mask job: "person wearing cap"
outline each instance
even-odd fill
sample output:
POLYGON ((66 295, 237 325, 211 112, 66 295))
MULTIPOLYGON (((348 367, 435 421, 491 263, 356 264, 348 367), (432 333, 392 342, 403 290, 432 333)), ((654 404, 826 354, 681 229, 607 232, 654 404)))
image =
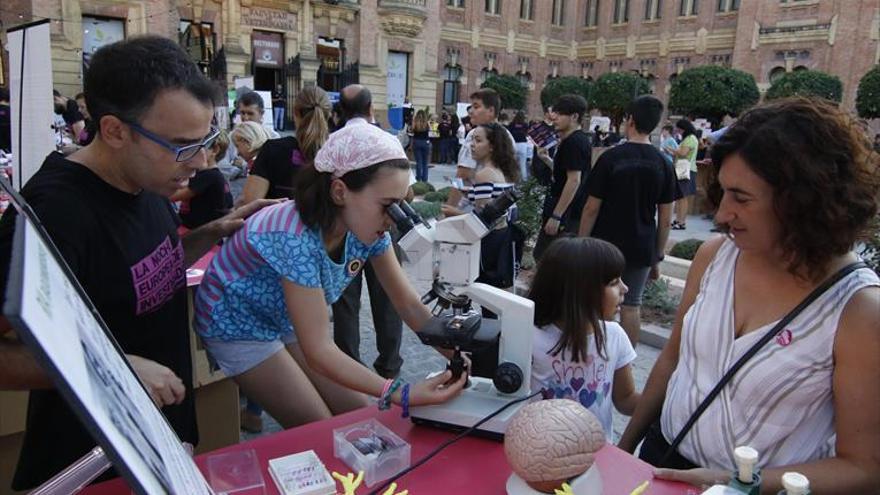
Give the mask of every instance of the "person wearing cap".
POLYGON ((313 161, 298 174, 293 200, 269 207, 249 218, 244 227, 226 242, 207 270, 195 304, 195 326, 215 362, 239 385, 243 393, 257 402, 285 428, 321 419, 368 405, 367 396, 380 397, 380 408, 392 403, 414 406, 441 403, 457 395, 465 385, 466 375, 452 383, 451 371, 411 386, 381 377, 341 351, 334 343, 329 327, 328 303, 332 305, 368 260, 401 318, 413 329, 422 329, 432 316, 409 283, 394 254, 387 229, 393 224, 385 209, 405 198, 409 185, 409 162, 397 138, 358 118, 330 136, 313 161))

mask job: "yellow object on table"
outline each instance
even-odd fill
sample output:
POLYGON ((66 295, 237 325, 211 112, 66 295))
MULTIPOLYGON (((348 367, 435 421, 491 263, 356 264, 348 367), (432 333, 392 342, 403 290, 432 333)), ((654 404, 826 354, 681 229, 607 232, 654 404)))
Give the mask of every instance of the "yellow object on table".
POLYGON ((629 495, 641 495, 646 492, 647 489, 650 483, 646 480, 632 491, 629 495))

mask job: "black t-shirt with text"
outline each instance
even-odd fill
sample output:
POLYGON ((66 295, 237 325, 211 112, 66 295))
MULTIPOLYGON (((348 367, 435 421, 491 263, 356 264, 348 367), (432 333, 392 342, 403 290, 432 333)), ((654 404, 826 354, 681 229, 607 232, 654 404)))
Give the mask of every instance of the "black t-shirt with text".
POLYGON ((674 202, 675 176, 673 167, 665 161, 660 153, 653 145, 638 143, 625 143, 606 151, 601 155, 591 173, 588 188, 588 195, 603 200, 591 236, 607 240, 615 245, 622 251, 628 265, 635 267, 650 267, 657 261, 656 240, 657 225, 655 219, 657 205, 674 202))
POLYGON ((299 171, 305 164, 305 159, 300 150, 295 137, 289 136, 266 141, 256 158, 251 173, 265 179, 270 183, 266 198, 270 199, 285 198, 293 199, 295 177, 299 171))
POLYGON ((233 199, 229 184, 219 169, 215 167, 209 169, 201 170, 189 181, 188 188, 196 195, 188 200, 181 201, 180 215, 183 225, 190 229, 194 229, 223 216, 231 210, 233 205, 233 199))
MULTIPOLYGON (((186 395, 182 404, 163 408, 163 412, 181 440, 196 444, 198 439, 192 388, 192 369, 186 300, 185 264, 183 246, 177 234, 177 217, 167 198, 148 192, 132 195, 112 187, 83 165, 67 160, 60 153, 51 153, 21 192, 35 212, 125 353, 145 357, 171 369, 185 383, 186 395)), ((13 484, 14 489, 32 488, 68 466, 95 446, 96 442, 81 424, 60 394, 54 390, 32 390, 30 394, 23 446, 13 484)), ((5 294, 16 214, 15 209, 10 207, 0 220, 0 286, 5 294)))
POLYGON ((587 135, 581 130, 576 130, 560 142, 553 158, 553 176, 550 188, 550 193, 546 196, 543 213, 545 218, 549 218, 553 213, 559 199, 564 189, 569 171, 577 171, 581 172, 579 185, 576 193, 563 216, 564 220, 580 218, 586 197, 586 186, 587 178, 590 173, 591 157, 591 143, 587 135))
POLYGON ((10 105, 3 103, 5 104, 0 104, 0 149, 8 153, 11 152, 11 110, 10 105))

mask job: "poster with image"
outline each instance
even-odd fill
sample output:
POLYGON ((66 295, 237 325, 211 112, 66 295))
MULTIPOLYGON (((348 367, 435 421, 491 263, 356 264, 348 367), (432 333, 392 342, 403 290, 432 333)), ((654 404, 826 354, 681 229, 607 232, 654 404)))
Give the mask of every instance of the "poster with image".
POLYGON ((0 181, 18 212, 4 313, 19 337, 43 366, 68 404, 106 453, 115 467, 137 493, 212 494, 211 489, 177 436, 138 379, 98 313, 27 205, 5 182, 0 181))

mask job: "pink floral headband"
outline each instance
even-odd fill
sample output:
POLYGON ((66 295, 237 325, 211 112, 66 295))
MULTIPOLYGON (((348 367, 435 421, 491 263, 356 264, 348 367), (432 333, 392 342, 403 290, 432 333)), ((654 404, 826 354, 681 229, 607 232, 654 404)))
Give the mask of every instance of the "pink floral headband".
POLYGON ((315 157, 314 164, 316 171, 330 173, 337 178, 348 172, 364 168, 382 162, 394 159, 408 159, 400 143, 396 137, 373 125, 361 120, 355 120, 330 135, 315 157))

